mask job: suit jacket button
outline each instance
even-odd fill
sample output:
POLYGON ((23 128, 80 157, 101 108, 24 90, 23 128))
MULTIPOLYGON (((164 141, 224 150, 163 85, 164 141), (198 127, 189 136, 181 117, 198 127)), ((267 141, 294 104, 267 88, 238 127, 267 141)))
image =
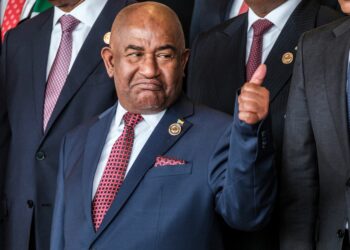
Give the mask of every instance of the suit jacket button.
POLYGON ((38 151, 36 154, 36 159, 40 161, 44 160, 46 156, 44 151, 38 151))
POLYGON ((27 204, 28 208, 33 208, 34 204, 33 200, 27 200, 27 204))
POLYGON ((340 229, 337 231, 337 234, 338 238, 344 238, 345 234, 345 231, 340 229))

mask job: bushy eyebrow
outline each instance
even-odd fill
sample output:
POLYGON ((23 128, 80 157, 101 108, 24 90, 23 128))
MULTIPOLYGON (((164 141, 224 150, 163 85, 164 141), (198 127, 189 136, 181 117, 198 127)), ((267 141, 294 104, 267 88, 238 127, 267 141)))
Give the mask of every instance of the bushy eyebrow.
POLYGON ((168 44, 166 44, 166 45, 158 47, 157 50, 158 51, 165 50, 169 49, 173 51, 173 52, 177 52, 177 48, 175 46, 168 44))
POLYGON ((130 50, 128 49, 139 51, 144 51, 144 48, 142 47, 130 44, 131 45, 128 45, 125 49, 125 51, 130 50))
MULTIPOLYGON (((160 51, 169 49, 173 51, 173 52, 177 52, 177 50, 175 46, 168 44, 161 46, 156 49, 156 51, 160 51)), ((131 44, 129 45, 125 48, 125 51, 130 50, 128 49, 139 51, 144 51, 144 47, 139 46, 131 44)))

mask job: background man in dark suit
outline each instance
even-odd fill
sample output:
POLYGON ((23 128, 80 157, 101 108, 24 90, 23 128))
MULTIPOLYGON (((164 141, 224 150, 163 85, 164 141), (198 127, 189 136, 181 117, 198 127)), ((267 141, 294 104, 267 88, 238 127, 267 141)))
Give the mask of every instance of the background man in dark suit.
MULTIPOLYGON (((190 41, 192 45, 192 43, 198 34, 207 31, 211 28, 222 23, 231 18, 236 16, 239 12, 239 6, 242 4, 240 0, 196 0, 194 4, 194 8, 192 17, 190 35, 190 41)), ((338 10, 340 9, 337 0, 318 0, 322 5, 326 5, 334 9, 338 10)))
POLYGON ((94 0, 90 1, 70 0, 52 0, 55 7, 8 32, 3 45, 1 67, 1 86, 0 129, 1 133, 10 132, 5 136, 1 136, 0 145, 9 145, 9 154, 1 157, 8 157, 7 161, 0 159, 1 169, 6 169, 5 184, 1 210, 5 217, 3 223, 5 243, 3 249, 28 249, 29 244, 32 249, 48 249, 58 166, 58 154, 61 139, 66 132, 85 120, 99 113, 114 103, 116 99, 114 86, 106 74, 100 55, 100 49, 104 46, 103 39, 104 34, 109 31, 116 13, 130 2, 125 0, 94 0))
MULTIPOLYGON (((348 230, 350 214, 349 193, 350 187, 349 170, 350 162, 349 127, 350 121, 349 62, 350 18, 345 18, 321 28, 307 33, 300 40, 287 109, 286 124, 284 138, 283 161, 281 173, 281 181, 280 238, 282 250, 306 249, 329 250, 350 249, 348 230)), ((344 13, 350 14, 350 1, 338 0, 344 13)))
MULTIPOLYGON (((205 104, 225 112, 232 114, 235 106, 234 97, 236 92, 251 74, 252 70, 257 63, 265 62, 268 69, 264 84, 270 91, 270 109, 272 120, 272 129, 276 154, 276 161, 279 166, 281 156, 284 118, 295 54, 297 50, 297 42, 300 35, 304 32, 338 18, 340 14, 324 6, 320 6, 318 2, 306 0, 298 1, 272 0, 250 1, 246 0, 250 8, 249 13, 238 16, 206 33, 200 35, 192 50, 189 68, 189 80, 187 87, 189 96, 199 103, 205 104), (260 25, 261 22, 269 24, 266 31, 258 36, 253 35, 255 27, 258 33, 261 26, 254 26, 255 21, 260 25), (260 47, 260 53, 256 52, 260 47)), ((264 243, 252 240, 252 235, 247 235, 246 243, 254 249, 258 245, 260 250, 264 248, 264 243)), ((274 249, 267 241, 265 248, 269 250, 274 249)), ((237 238, 243 245, 244 239, 244 234, 237 238)), ((278 238, 276 230, 274 239, 276 243, 278 238)), ((272 234, 267 235, 259 234, 263 239, 272 234)), ((241 249, 249 249, 249 246, 242 246, 241 249)))
POLYGON ((232 125, 230 116, 207 108, 193 105, 182 93, 182 79, 188 55, 181 26, 176 14, 167 7, 158 3, 139 3, 126 8, 118 15, 113 26, 110 46, 103 49, 102 53, 109 76, 114 78, 119 102, 106 112, 66 136, 63 144, 52 233, 52 249, 116 249, 120 250, 139 249, 194 250, 223 249, 221 229, 222 219, 233 228, 250 230, 265 224, 271 212, 276 189, 272 164, 271 142, 267 116, 269 101, 268 91, 260 85, 267 70, 262 64, 249 84, 245 84, 238 99, 240 107, 232 125), (217 154, 211 159, 217 145, 217 154), (227 127, 227 133, 222 137, 227 127))

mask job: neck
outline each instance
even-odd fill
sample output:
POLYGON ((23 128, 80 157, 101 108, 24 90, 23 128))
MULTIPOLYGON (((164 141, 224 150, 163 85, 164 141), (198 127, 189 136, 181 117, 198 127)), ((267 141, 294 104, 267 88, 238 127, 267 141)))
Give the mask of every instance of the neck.
POLYGON ((267 15, 272 11, 287 1, 285 0, 277 0, 273 1, 270 1, 269 3, 263 4, 255 4, 255 1, 252 1, 249 6, 251 10, 253 10, 256 15, 262 18, 263 18, 267 15))
POLYGON ((86 0, 78 0, 77 2, 70 4, 65 4, 61 6, 57 6, 58 8, 67 13, 71 12, 74 9, 83 2, 86 0))

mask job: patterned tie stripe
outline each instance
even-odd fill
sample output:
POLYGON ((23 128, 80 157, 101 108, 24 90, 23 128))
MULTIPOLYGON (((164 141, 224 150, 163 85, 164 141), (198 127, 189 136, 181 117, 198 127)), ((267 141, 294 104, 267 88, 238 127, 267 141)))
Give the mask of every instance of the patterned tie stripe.
POLYGON ((46 90, 45 97, 44 109, 43 124, 44 132, 46 129, 46 127, 49 120, 62 90, 68 75, 68 72, 71 59, 72 49, 72 32, 80 22, 71 15, 64 15, 59 19, 62 29, 62 34, 60 44, 54 61, 49 74, 46 90))
POLYGON ((263 37, 264 33, 266 33, 273 25, 269 20, 265 19, 260 19, 255 22, 252 26, 253 30, 254 30, 254 34, 252 43, 249 56, 246 67, 246 80, 250 82, 251 78, 258 67, 262 62, 262 57, 263 37))
POLYGON ((114 200, 124 180, 132 149, 134 140, 134 127, 144 118, 139 114, 134 114, 127 112, 123 118, 125 126, 122 133, 113 146, 104 171, 92 203, 92 217, 95 229, 97 232, 102 222, 104 217, 114 200))
POLYGON ((9 0, 6 8, 5 11, 2 25, 1 32, 2 42, 4 39, 5 35, 7 31, 15 27, 18 23, 19 22, 23 7, 24 6, 25 0, 9 0))

